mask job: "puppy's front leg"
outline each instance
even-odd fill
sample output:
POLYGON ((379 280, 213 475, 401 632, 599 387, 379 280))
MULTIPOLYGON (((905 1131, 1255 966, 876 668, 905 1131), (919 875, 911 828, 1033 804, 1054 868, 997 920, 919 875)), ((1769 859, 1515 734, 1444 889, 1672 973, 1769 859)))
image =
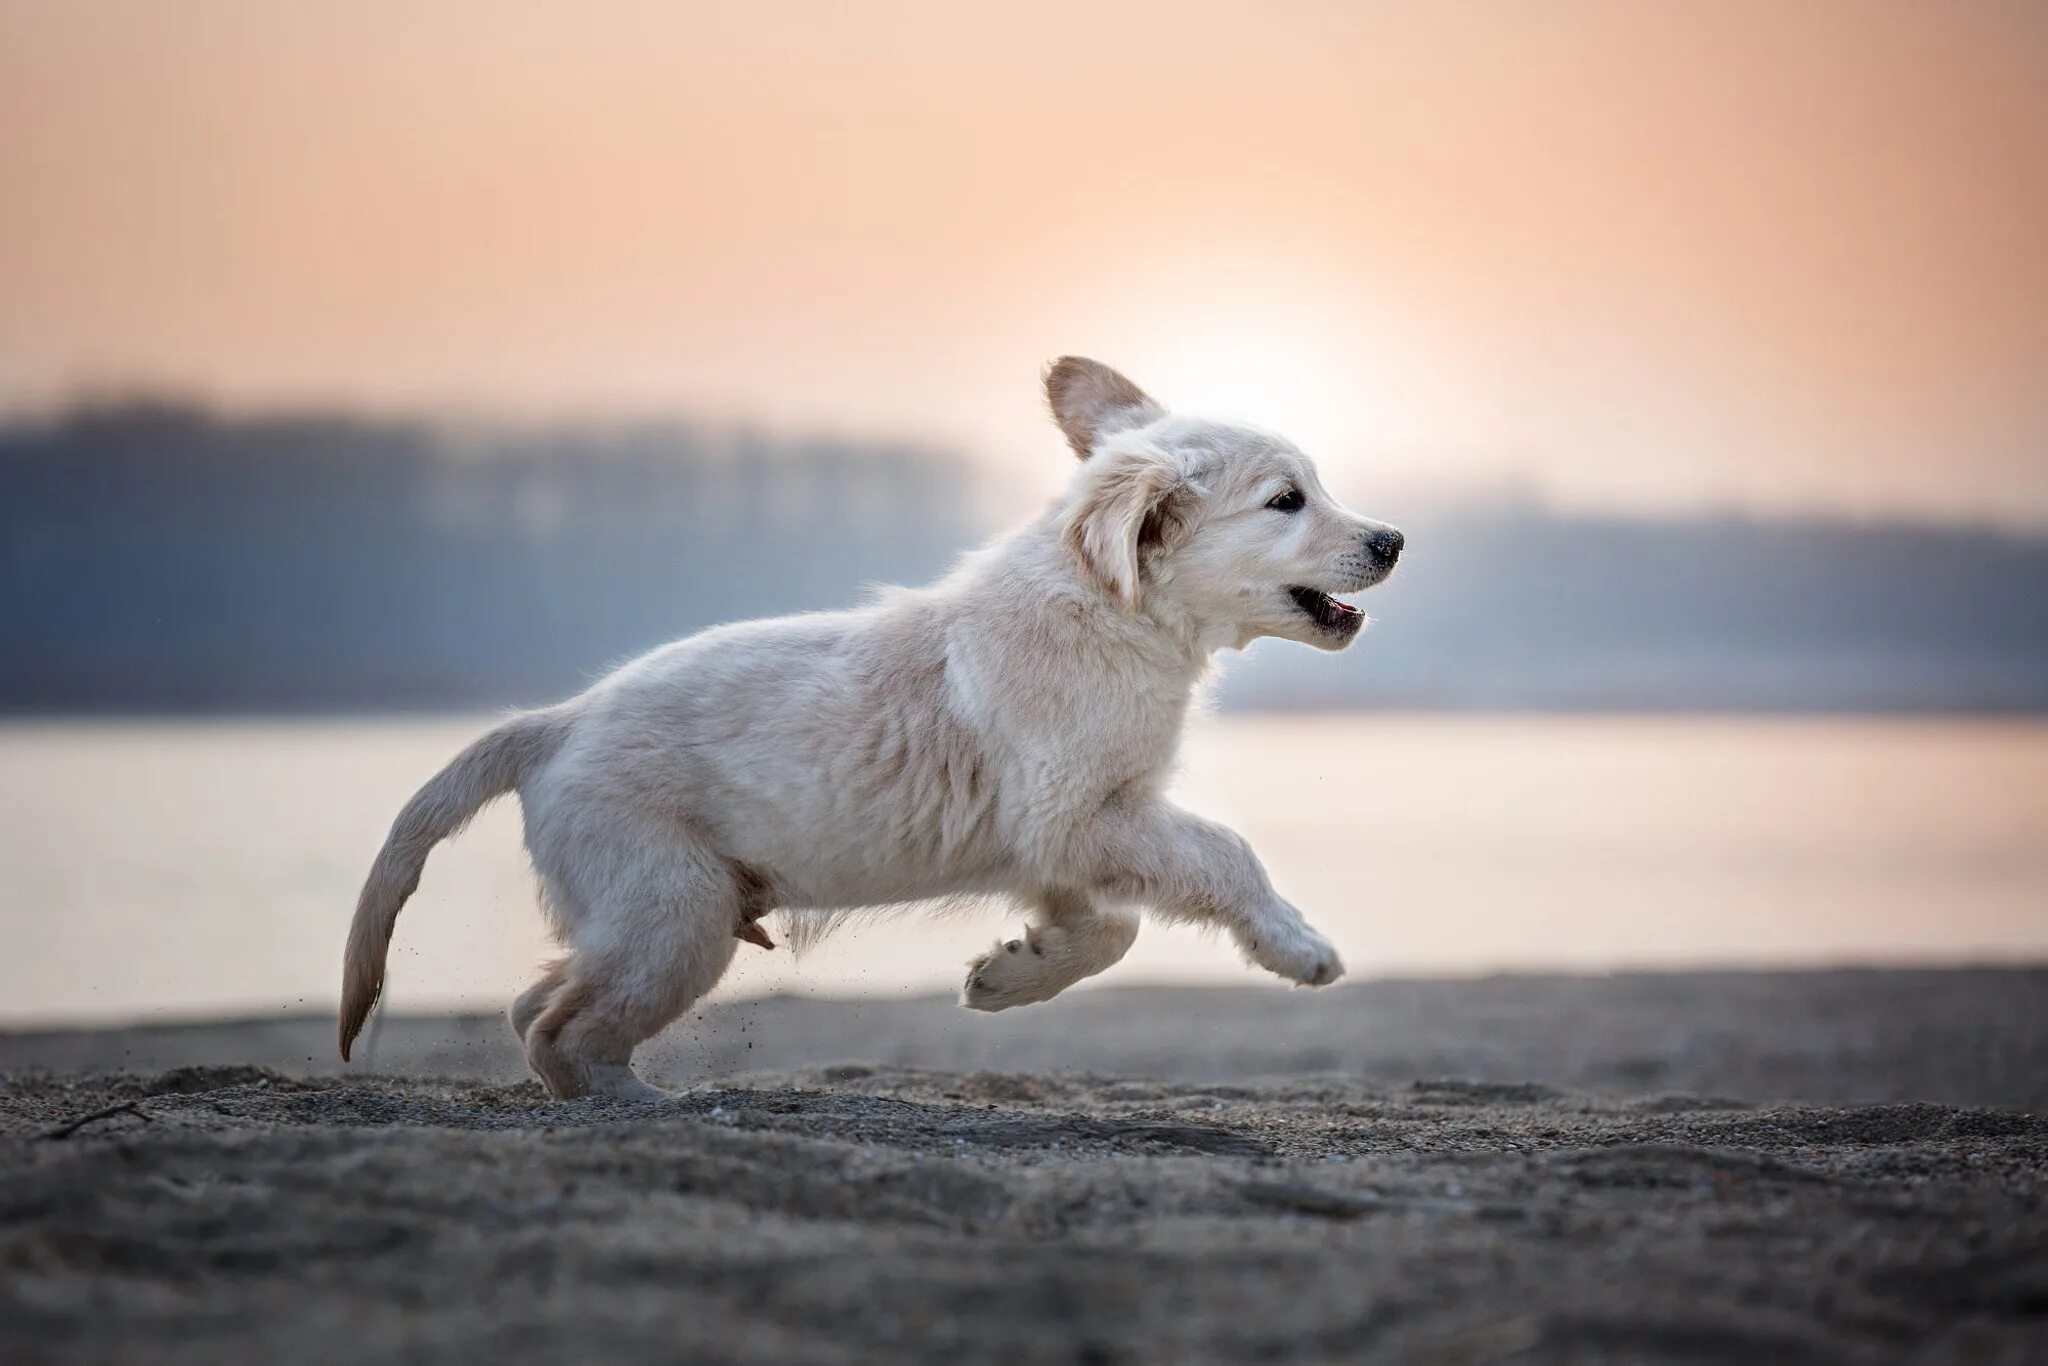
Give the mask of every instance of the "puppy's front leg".
POLYGON ((1117 799, 1106 805, 1086 840, 1097 887, 1111 895, 1145 901, 1167 916, 1224 927, 1251 962, 1300 985, 1325 986, 1341 977, 1344 967, 1334 948, 1293 907, 1275 893, 1261 864, 1243 837, 1221 825, 1186 812, 1159 798, 1117 799))
POLYGON ((971 1009, 993 1011, 1048 1000, 1074 983, 1107 969, 1123 957, 1136 938, 1139 923, 1135 912, 1123 907, 1102 905, 1087 895, 1064 888, 1042 892, 1034 898, 1032 918, 1024 937, 1005 940, 970 963, 961 1003, 971 1009))

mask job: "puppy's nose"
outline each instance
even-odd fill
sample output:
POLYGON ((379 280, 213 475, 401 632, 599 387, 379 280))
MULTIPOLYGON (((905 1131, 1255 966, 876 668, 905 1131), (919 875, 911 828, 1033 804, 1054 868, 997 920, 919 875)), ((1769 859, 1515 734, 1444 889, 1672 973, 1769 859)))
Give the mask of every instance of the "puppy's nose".
POLYGON ((1390 568, 1397 560, 1406 542, 1401 531, 1391 528, 1384 528, 1372 534, 1367 540, 1368 547, 1377 560, 1390 568))

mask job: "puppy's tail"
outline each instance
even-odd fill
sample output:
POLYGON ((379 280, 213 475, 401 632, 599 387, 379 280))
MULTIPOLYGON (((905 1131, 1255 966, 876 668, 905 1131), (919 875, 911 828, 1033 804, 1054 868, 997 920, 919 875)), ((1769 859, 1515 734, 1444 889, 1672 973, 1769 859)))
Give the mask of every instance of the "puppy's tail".
POLYGON ((382 989, 390 940, 401 908, 417 886, 431 848, 461 830, 485 804, 517 786, 525 774, 555 754, 568 733, 570 714, 562 708, 516 715, 469 746, 417 792, 398 815, 361 892, 347 941, 339 1022, 339 1048, 344 1060, 382 989))

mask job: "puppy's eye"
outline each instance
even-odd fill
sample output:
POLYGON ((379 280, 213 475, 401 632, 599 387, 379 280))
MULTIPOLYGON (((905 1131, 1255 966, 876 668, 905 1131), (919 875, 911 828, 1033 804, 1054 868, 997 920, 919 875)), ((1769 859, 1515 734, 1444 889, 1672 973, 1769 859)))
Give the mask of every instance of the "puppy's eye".
POLYGON ((1290 488, 1269 501, 1265 506, 1270 509, 1290 513, 1300 510, 1304 506, 1305 497, 1298 488, 1290 488))

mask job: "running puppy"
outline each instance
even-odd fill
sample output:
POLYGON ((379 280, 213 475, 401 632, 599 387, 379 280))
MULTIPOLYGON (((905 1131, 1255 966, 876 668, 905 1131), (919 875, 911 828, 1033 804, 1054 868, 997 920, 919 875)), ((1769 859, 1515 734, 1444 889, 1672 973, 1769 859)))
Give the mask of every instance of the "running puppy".
POLYGON ((1263 431, 1173 415, 1112 368, 1071 356, 1053 364, 1044 381, 1054 416, 1081 464, 1065 497, 1028 525, 975 552, 933 587, 890 591, 865 608, 724 625, 651 652, 564 704, 514 717, 470 746, 408 802, 370 871, 347 942, 339 1037, 344 1058, 381 989, 393 926, 431 851, 496 796, 515 789, 555 930, 570 951, 510 1008, 530 1065, 554 1096, 661 1097, 630 1070, 630 1054, 716 985, 742 939, 768 946, 759 917, 780 909, 800 937, 822 928, 832 911, 964 894, 1009 895, 1027 909, 1029 928, 970 965, 962 1004, 989 1011, 1045 1000, 1122 958, 1138 932, 1134 901, 1163 917, 1223 927, 1251 962, 1298 984, 1327 985, 1343 973, 1337 951, 1273 890, 1249 845, 1233 831, 1178 809, 1161 796, 1193 690, 1215 652, 1274 635, 1334 652, 1352 644, 1365 617, 1336 597, 1383 581, 1402 549, 1400 532, 1340 507, 1293 444, 1263 431))

